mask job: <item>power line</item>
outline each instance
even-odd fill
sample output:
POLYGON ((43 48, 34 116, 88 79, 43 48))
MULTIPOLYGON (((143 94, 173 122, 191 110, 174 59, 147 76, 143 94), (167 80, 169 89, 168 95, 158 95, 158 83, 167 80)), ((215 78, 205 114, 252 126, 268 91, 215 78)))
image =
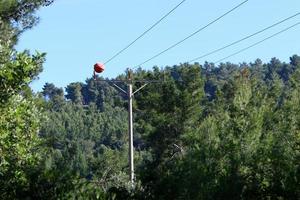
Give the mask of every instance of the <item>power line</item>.
POLYGON ((104 65, 108 63, 118 56, 123 52, 126 50, 136 42, 150 31, 161 22, 177 9, 177 8, 183 4, 186 0, 183 0, 178 4, 166 14, 155 23, 149 28, 145 31, 139 36, 134 40, 122 49, 119 51, 104 63, 104 65))
POLYGON ((206 25, 202 27, 196 31, 189 35, 183 39, 172 45, 166 49, 162 51, 148 59, 138 65, 132 68, 134 69, 141 66, 142 65, 152 60, 168 51, 179 45, 200 32, 208 27, 221 19, 235 10, 240 7, 244 4, 250 0, 246 0, 244 1, 233 8, 217 18, 206 25))
POLYGON ((218 52, 234 45, 239 43, 252 37, 261 33, 278 25, 282 23, 299 15, 300 13, 300 12, 299 12, 295 14, 278 22, 267 27, 261 30, 254 33, 243 38, 229 44, 225 46, 202 55, 187 62, 193 62, 200 59, 208 56, 218 52))
POLYGON ((226 59, 236 55, 253 47, 259 44, 264 42, 265 41, 274 37, 282 33, 287 31, 292 28, 300 24, 300 22, 299 22, 295 24, 278 32, 262 40, 251 45, 236 52, 219 60, 213 63, 219 63, 226 59))

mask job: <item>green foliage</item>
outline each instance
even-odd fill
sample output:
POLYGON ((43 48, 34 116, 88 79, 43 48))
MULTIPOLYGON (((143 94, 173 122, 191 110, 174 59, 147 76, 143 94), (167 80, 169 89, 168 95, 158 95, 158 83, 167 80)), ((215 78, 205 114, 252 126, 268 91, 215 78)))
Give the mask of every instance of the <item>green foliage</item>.
POLYGON ((23 97, 16 95, 9 99, 5 107, 0 108, 1 113, 0 122, 0 181, 1 187, 0 191, 3 197, 12 198, 20 192, 28 188, 28 170, 35 167, 40 157, 39 146, 40 141, 37 134, 41 117, 38 110, 32 101, 24 99, 23 97))
POLYGON ((10 48, 14 48, 13 47, 16 43, 18 38, 21 33, 37 24, 38 20, 38 16, 35 16, 35 11, 41 7, 50 5, 54 0, 2 0, 0 3, 0 51, 3 46, 10 48))
MULTIPOLYGON (((50 109, 47 114, 48 120, 43 123, 40 133, 41 136, 48 146, 49 152, 45 160, 46 170, 52 173, 59 169, 64 171, 74 177, 85 178, 87 182, 93 182, 105 192, 111 187, 117 187, 121 184, 123 185, 127 183, 127 176, 123 170, 127 170, 127 146, 125 143, 127 130, 126 117, 126 112, 122 109, 114 109, 107 107, 106 112, 100 112, 95 104, 83 107, 82 104, 75 104, 71 102, 66 102, 56 110, 50 109)), ((47 102, 54 107, 55 105, 50 102, 56 99, 53 99, 47 102)), ((61 177, 55 177, 59 179, 61 177)))
POLYGON ((31 189, 31 172, 35 170, 42 158, 43 150, 38 134, 40 122, 43 118, 40 112, 40 108, 36 104, 35 99, 28 85, 31 81, 35 79, 42 69, 42 64, 45 59, 45 54, 36 53, 35 55, 30 55, 28 51, 20 52, 16 52, 13 48, 17 41, 19 34, 26 29, 30 28, 35 23, 37 18, 34 17, 34 11, 44 5, 45 1, 20 1, 6 0, 0 2, 0 103, 0 176, 0 185, 1 199, 22 199, 27 197, 26 193, 31 189))
MULTIPOLYGON (((34 12, 39 8, 50 4, 53 0, 5 0, 0 2, 0 186, 1 199, 206 199, 300 199, 300 62, 299 56, 293 55, 288 64, 273 57, 269 63, 264 64, 258 58, 254 63, 237 65, 230 63, 222 63, 217 67, 213 63, 197 64, 182 64, 161 69, 156 67, 148 71, 139 69, 132 73, 133 80, 156 80, 160 82, 150 84, 134 96, 134 136, 136 179, 135 188, 128 182, 127 102, 126 95, 121 94, 108 83, 90 78, 84 83, 77 82, 69 84, 65 91, 50 83, 45 84, 42 92, 34 95, 28 86, 41 72, 45 54, 30 55, 27 51, 18 54, 13 48, 20 34, 39 22, 34 12)), ((142 86, 141 82, 134 82, 134 90, 142 86)), ((116 79, 126 79, 125 75, 121 74, 116 79)), ((126 88, 126 84, 120 83, 119 87, 126 88)))
POLYGON ((0 97, 2 105, 5 105, 6 101, 12 96, 17 94, 21 91, 24 90, 27 85, 41 72, 42 68, 42 64, 45 58, 45 54, 41 54, 37 53, 36 55, 30 56, 28 52, 24 52, 22 53, 16 53, 16 55, 11 58, 11 60, 3 64, 0 64, 0 82, 1 86, 0 91, 0 97))
MULTIPOLYGON (((134 106, 135 114, 135 132, 134 143, 136 150, 136 163, 138 186, 133 190, 127 184, 127 154, 126 134, 126 97, 122 96, 116 101, 116 91, 105 83, 97 83, 90 79, 85 83, 72 83, 67 88, 67 96, 72 102, 64 101, 57 110, 50 109, 48 115, 50 119, 43 127, 42 136, 49 141, 54 152, 47 162, 51 169, 60 169, 68 163, 68 168, 63 168, 71 174, 76 174, 85 179, 87 184, 97 184, 108 198, 127 199, 297 199, 299 195, 299 120, 299 67, 297 63, 297 56, 292 56, 290 65, 273 58, 269 64, 262 64, 259 59, 252 64, 234 65, 230 63, 222 64, 217 68, 210 64, 202 67, 197 64, 193 65, 184 64, 163 69, 153 68, 152 72, 139 69, 133 74, 133 79, 156 80, 164 80, 164 82, 151 84, 136 94, 134 106)), ((136 83, 133 88, 139 88, 142 84, 136 83)), ((124 74, 117 78, 122 79, 124 74)))
POLYGON ((6 50, 11 52, 11 56, 9 59, 5 58, 3 63, 0 63, 0 110, 1 114, 0 121, 0 164, 1 192, 3 197, 7 199, 14 199, 22 195, 23 192, 29 190, 30 184, 30 170, 34 168, 38 163, 41 157, 40 140, 38 134, 40 122, 43 118, 40 113, 40 109, 36 106, 34 98, 28 85, 32 80, 36 78, 38 74, 41 70, 45 55, 37 53, 36 55, 31 56, 28 52, 18 53, 12 50, 6 50))
MULTIPOLYGON (((202 102, 205 107, 201 123, 192 130, 183 134, 183 153, 179 156, 174 156, 171 161, 160 162, 159 168, 154 168, 158 164, 148 163, 142 173, 147 173, 142 176, 146 189, 145 195, 150 194, 150 199, 295 199, 299 198, 299 138, 299 107, 298 78, 299 70, 294 71, 288 83, 285 76, 281 76, 280 67, 287 67, 277 62, 277 72, 272 72, 271 79, 250 79, 252 75, 247 68, 233 74, 241 73, 240 75, 228 78, 227 81, 214 79, 215 84, 220 88, 216 91, 216 97, 202 102)), ((166 137, 168 136, 160 134, 160 136, 166 137)))
POLYGON ((82 94, 81 93, 82 87, 80 83, 72 83, 67 86, 66 91, 67 93, 66 98, 69 99, 76 104, 82 104, 83 100, 82 94))
POLYGON ((36 55, 31 55, 27 52, 17 53, 13 50, 3 49, 8 52, 9 52, 10 58, 1 58, 0 69, 0 110, 1 114, 0 121, 0 164, 1 192, 3 197, 7 199, 13 199, 17 197, 25 191, 29 189, 29 171, 37 165, 41 154, 39 146, 40 142, 38 135, 41 117, 40 110, 35 104, 35 102, 28 85, 38 74, 41 70, 45 55, 37 53, 36 55))

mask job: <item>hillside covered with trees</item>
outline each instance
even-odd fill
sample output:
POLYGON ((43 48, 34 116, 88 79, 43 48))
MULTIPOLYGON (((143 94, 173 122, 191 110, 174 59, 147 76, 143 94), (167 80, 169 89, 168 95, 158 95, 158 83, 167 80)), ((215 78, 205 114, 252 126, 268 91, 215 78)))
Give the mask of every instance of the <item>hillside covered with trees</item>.
MULTIPOLYGON (((70 83, 66 88, 60 88, 51 83, 45 84, 41 92, 33 93, 28 85, 38 77, 46 57, 45 53, 16 52, 15 46, 20 34, 35 25, 38 20, 33 13, 41 7, 49 5, 52 1, 36 0, 14 4, 0 3, 0 155, 0 199, 201 199, 205 200, 226 199, 241 199, 245 200, 260 199, 300 199, 300 55, 291 55, 288 62, 283 62, 273 57, 267 64, 258 59, 250 63, 221 63, 217 65, 213 63, 184 63, 162 68, 154 67, 150 70, 138 69, 133 72, 133 80, 160 80, 148 85, 134 96, 134 136, 136 183, 132 188, 128 178, 128 152, 127 97, 121 93, 111 83, 102 81, 104 77, 87 78, 85 82, 70 83)), ((126 74, 121 74, 114 79, 126 80, 126 74)), ((142 83, 134 82, 134 89, 139 88, 142 83)), ((126 89, 126 85, 120 82, 119 86, 126 89)))

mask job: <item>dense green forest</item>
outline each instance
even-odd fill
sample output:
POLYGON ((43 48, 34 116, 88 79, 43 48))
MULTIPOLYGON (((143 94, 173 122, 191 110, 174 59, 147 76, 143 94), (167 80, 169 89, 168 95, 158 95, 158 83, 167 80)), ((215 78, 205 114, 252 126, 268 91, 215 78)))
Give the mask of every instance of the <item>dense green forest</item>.
MULTIPOLYGON (((44 53, 17 52, 14 48, 21 33, 34 26, 39 20, 34 14, 40 7, 49 5, 53 1, 44 0, 0 1, 0 175, 0 199, 170 199, 246 199, 300 199, 300 56, 291 55, 289 62, 283 62, 273 57, 267 64, 258 59, 253 62, 236 64, 230 63, 179 64, 162 68, 154 67, 150 70, 137 69, 133 73, 134 80, 160 80, 160 82, 151 83, 134 96, 134 135, 136 183, 132 188, 128 176, 128 152, 127 97, 121 93, 109 82, 99 81, 104 77, 87 78, 85 82, 70 83, 66 88, 60 88, 51 83, 45 84, 41 92, 33 93, 28 85, 39 76, 46 57, 44 53)), ((114 78, 126 80, 126 73, 114 78)), ((141 87, 141 82, 134 82, 134 89, 141 87)), ((126 84, 120 82, 119 86, 126 89, 126 84)))

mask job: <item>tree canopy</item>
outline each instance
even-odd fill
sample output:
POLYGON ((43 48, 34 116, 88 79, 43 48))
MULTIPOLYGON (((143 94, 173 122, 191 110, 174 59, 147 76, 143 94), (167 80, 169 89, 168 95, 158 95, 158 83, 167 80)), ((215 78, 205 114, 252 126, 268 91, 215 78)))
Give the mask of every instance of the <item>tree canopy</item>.
MULTIPOLYGON (((160 80, 147 86, 134 96, 134 137, 136 180, 134 187, 129 183, 128 172, 128 153, 127 96, 121 93, 110 83, 89 78, 84 82, 69 83, 65 88, 60 88, 51 83, 46 83, 41 92, 33 93, 28 85, 38 77, 46 57, 45 53, 32 54, 28 51, 18 52, 14 48, 21 33, 33 27, 39 20, 35 13, 40 8, 51 4, 52 0, 2 0, 0 4, 0 172, 0 199, 169 199, 241 199, 245 200, 260 199, 300 199, 300 56, 291 55, 289 64, 273 57, 267 64, 258 59, 250 63, 221 63, 217 65, 206 62, 202 65, 185 63, 162 68, 154 67, 150 70, 136 69, 132 75, 133 80, 160 80)), ((134 90, 141 86, 141 82, 134 82, 134 90)), ((115 79, 126 79, 126 74, 121 74, 115 79)), ((126 83, 120 83, 119 87, 126 89, 126 83)))

